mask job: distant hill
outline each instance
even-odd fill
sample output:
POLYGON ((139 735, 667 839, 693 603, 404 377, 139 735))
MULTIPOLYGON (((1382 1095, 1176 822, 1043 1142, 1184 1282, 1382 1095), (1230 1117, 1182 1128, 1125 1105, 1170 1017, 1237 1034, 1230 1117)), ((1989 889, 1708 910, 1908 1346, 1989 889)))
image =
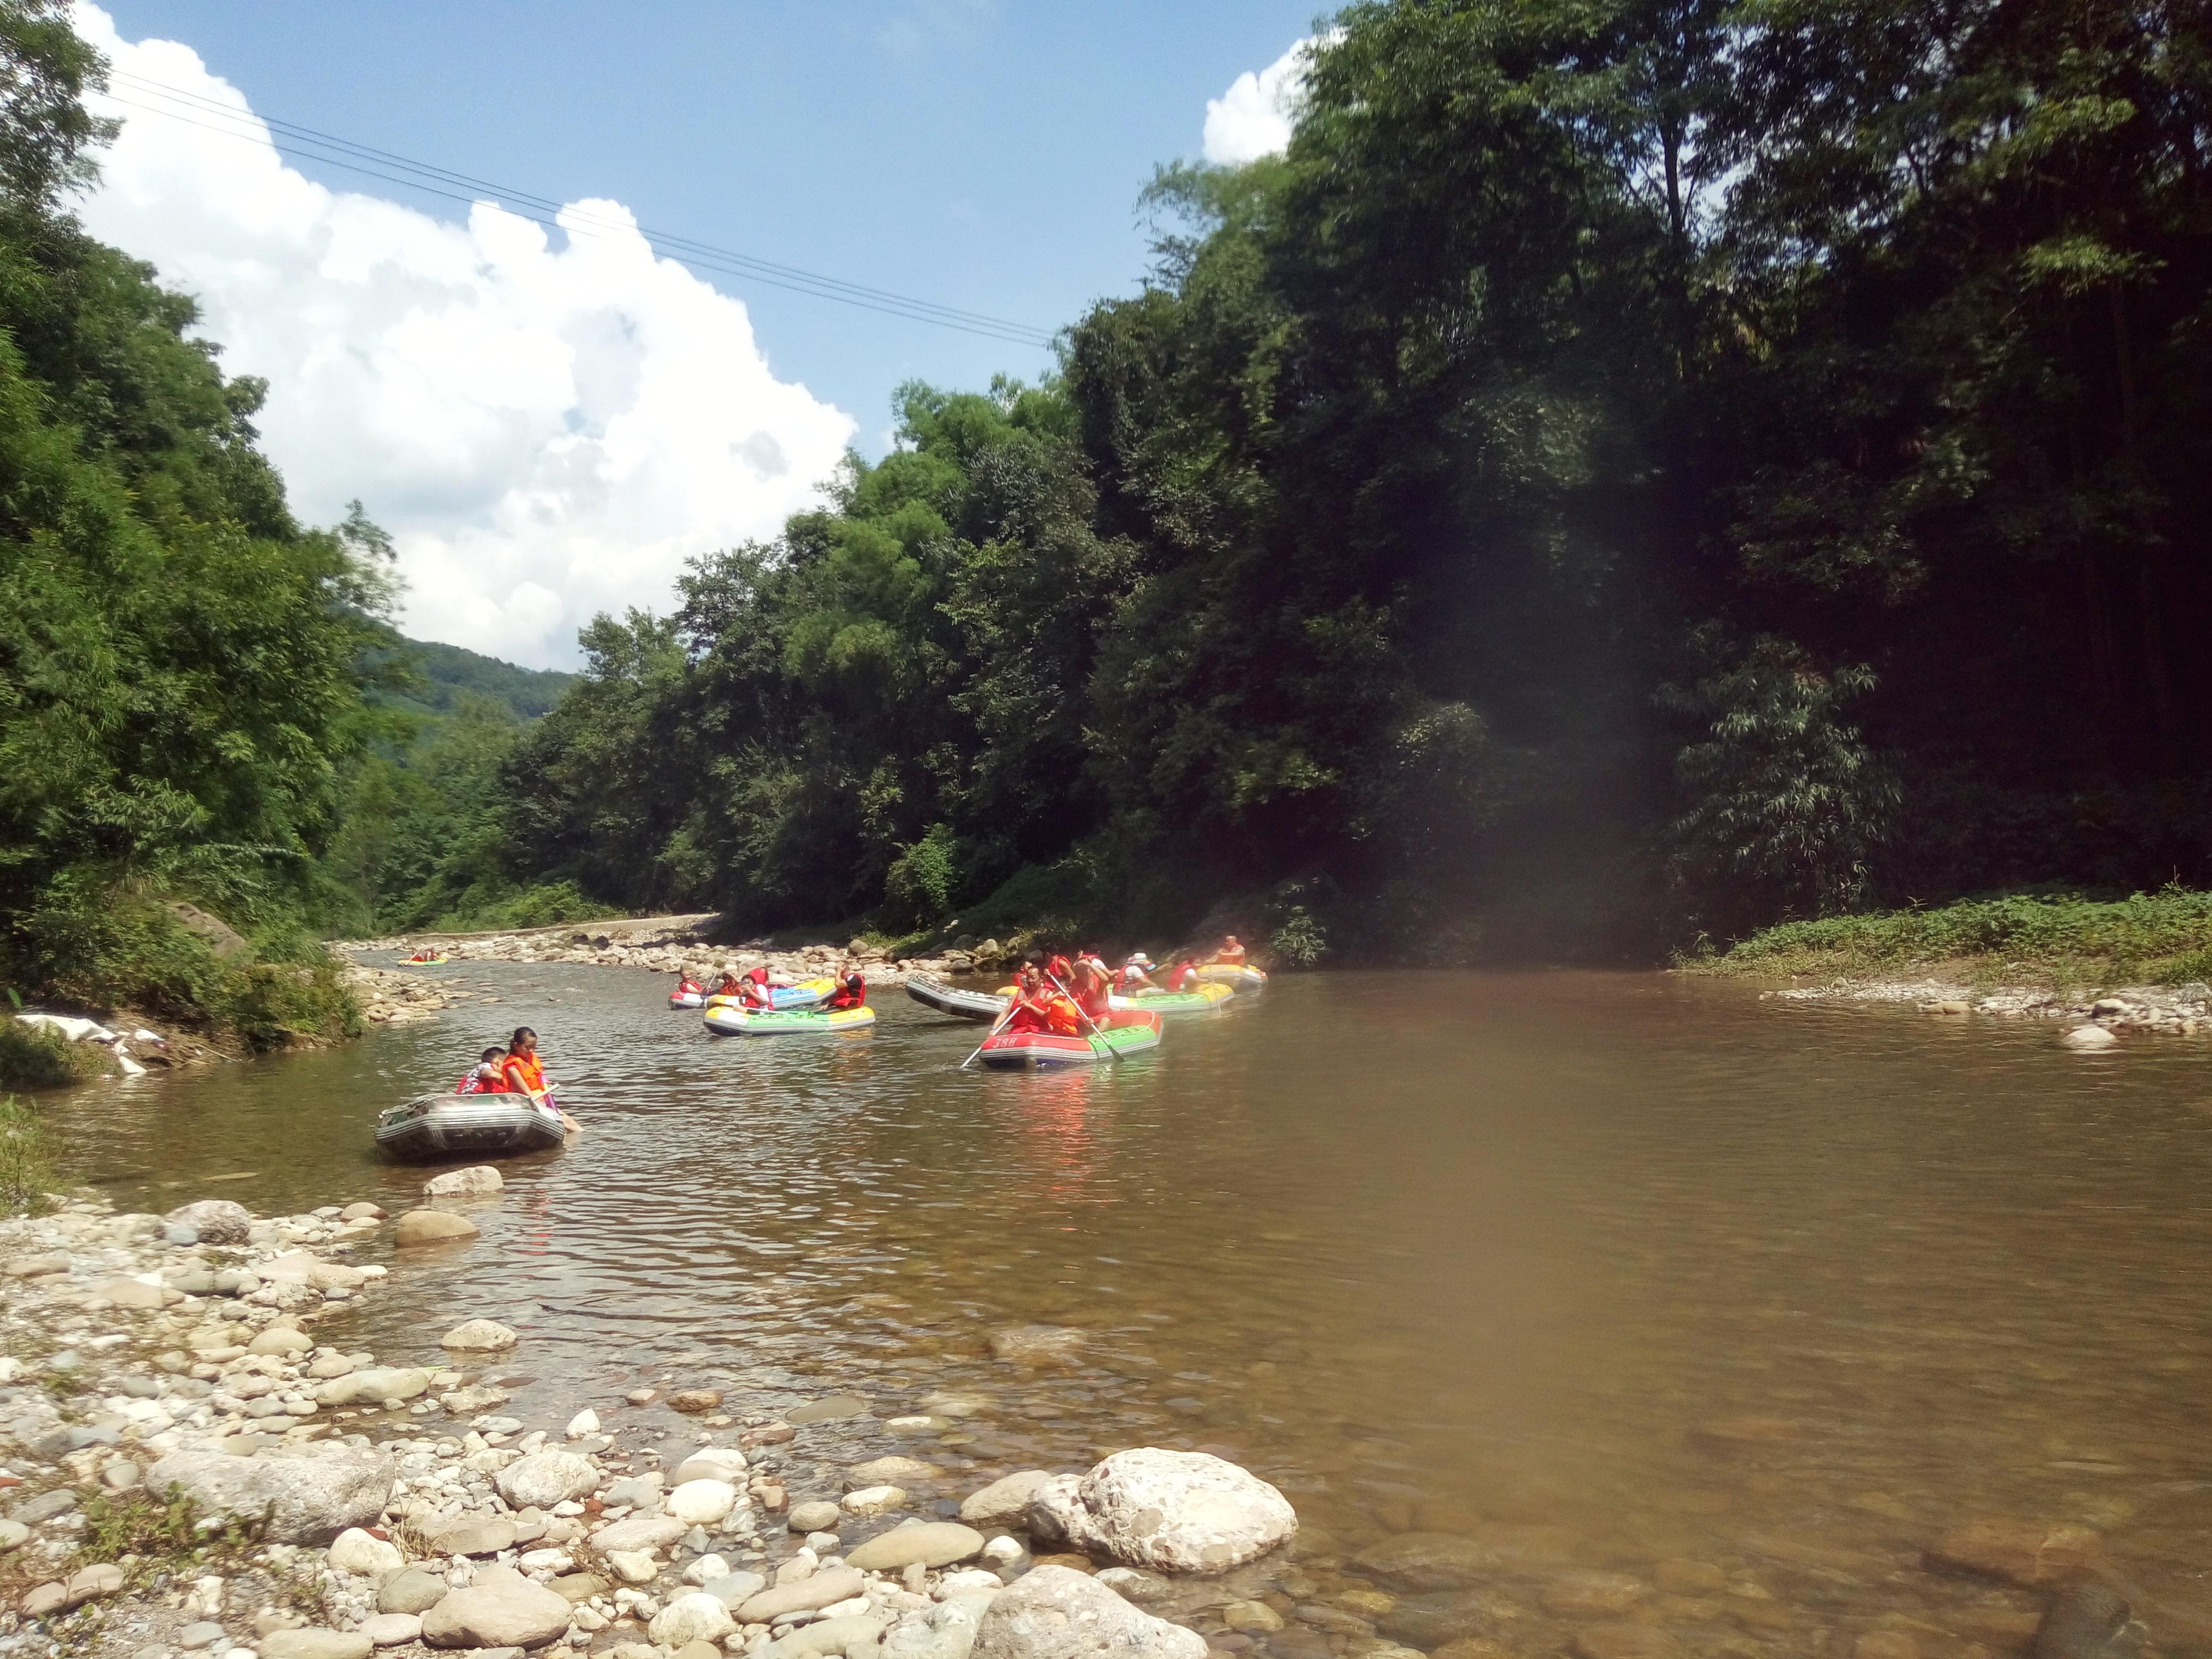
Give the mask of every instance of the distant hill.
POLYGON ((519 720, 531 720, 547 712, 580 677, 574 673, 527 669, 449 644, 408 640, 394 631, 384 656, 405 658, 420 683, 404 690, 386 693, 384 700, 396 706, 435 714, 448 713, 462 693, 471 693, 507 704, 519 720))

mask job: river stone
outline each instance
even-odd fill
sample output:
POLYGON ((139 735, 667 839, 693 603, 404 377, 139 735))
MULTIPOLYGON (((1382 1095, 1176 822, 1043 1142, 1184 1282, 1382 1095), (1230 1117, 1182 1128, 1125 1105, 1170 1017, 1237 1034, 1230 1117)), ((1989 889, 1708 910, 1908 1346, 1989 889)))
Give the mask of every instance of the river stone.
POLYGON ((186 1204, 172 1211, 162 1218, 168 1225, 191 1229, 199 1243, 223 1246, 244 1246, 249 1243, 252 1219, 251 1213, 234 1201, 224 1200, 204 1200, 186 1204))
POLYGON ((447 1212, 418 1209, 404 1212, 396 1223, 395 1243, 401 1247, 435 1244, 476 1237, 480 1231, 465 1218, 447 1212))
POLYGON ((987 1540, 982 1534, 957 1522, 934 1522, 901 1526, 872 1538, 846 1553, 847 1565, 866 1571, 892 1571, 917 1563, 927 1567, 942 1567, 976 1556, 987 1540))
POLYGON ((980 1621, 969 1659, 1206 1659, 1206 1642, 1195 1632, 1148 1614, 1085 1574, 1058 1566, 1038 1566, 994 1599, 980 1621))
POLYGON ((518 1531, 512 1519, 495 1516, 463 1516, 431 1532, 427 1541, 439 1556, 491 1556, 514 1547, 518 1531))
POLYGON ((373 1202, 364 1200, 349 1204, 342 1209, 339 1218, 345 1222, 356 1222, 362 1220, 381 1220, 386 1213, 381 1206, 373 1202))
POLYGON ((254 1637, 254 1648, 258 1648, 262 1659, 369 1659, 369 1649, 374 1644, 357 1631, 325 1631, 311 1624, 298 1631, 271 1631, 264 1637, 254 1637))
POLYGON ((550 1449, 525 1456, 499 1473, 495 1482, 501 1495, 513 1508, 550 1508, 558 1503, 586 1498, 598 1486, 599 1476, 594 1465, 574 1452, 550 1449))
POLYGON ((990 1334, 989 1345, 993 1357, 1003 1362, 1032 1367, 1051 1364, 1073 1364, 1078 1359, 1087 1336, 1079 1329, 1042 1325, 1031 1325, 1002 1329, 990 1334))
POLYGON ((883 1635, 880 1659, 968 1659, 980 1625, 981 1612, 962 1600, 948 1599, 928 1608, 911 1611, 900 1617, 883 1635))
POLYGON ((830 1396, 801 1405, 785 1414, 785 1422, 792 1426, 851 1419, 865 1414, 869 1408, 865 1398, 854 1395, 830 1396))
POLYGON ((667 1648, 680 1648, 694 1641, 718 1643, 738 1628, 731 1613, 720 1599, 701 1591, 678 1596, 651 1620, 648 1632, 653 1641, 667 1648))
POLYGON ((388 1399, 410 1400, 428 1391, 434 1373, 425 1368, 372 1368, 351 1371, 322 1382, 313 1391, 315 1399, 322 1405, 376 1404, 388 1399))
POLYGON ((313 1340, 297 1329, 286 1327, 275 1327, 259 1333, 247 1346, 249 1353, 264 1355, 288 1355, 311 1352, 315 1346, 313 1340))
POLYGON ((848 1492, 840 1501, 840 1507, 847 1513, 856 1517, 866 1518, 881 1515, 903 1506, 907 1501, 908 1495, 903 1489, 894 1486, 877 1486, 848 1492))
POLYGON ((970 1495, 961 1504, 960 1519, 968 1525, 989 1529, 1024 1524, 1030 1502, 1039 1488, 1053 1478, 1046 1471, 1030 1470, 1008 1474, 970 1495))
POLYGON ((2091 1565, 2098 1554, 2099 1534, 2079 1526, 2008 1518, 1982 1518, 1947 1531, 1928 1554, 1934 1566, 2002 1578, 2025 1586, 2040 1586, 2075 1575, 2091 1565))
POLYGON ((642 1550, 613 1550, 602 1552, 602 1557, 610 1569, 626 1583, 635 1585, 653 1583, 659 1575, 659 1564, 653 1553, 642 1550))
POLYGON ((395 1646, 416 1642, 420 1638, 422 1621, 417 1614, 380 1613, 365 1620, 358 1631, 376 1647, 395 1646))
POLYGON ((1582 1626, 1572 1633, 1571 1650, 1577 1659, 1674 1659, 1683 1650, 1665 1632, 1653 1626, 1632 1623, 1603 1623, 1582 1626))
POLYGON ((499 1192, 503 1188, 503 1180, 497 1169, 489 1165, 459 1168, 444 1171, 426 1182, 422 1191, 429 1197, 446 1197, 483 1194, 499 1192))
POLYGON ((848 1477, 853 1487, 925 1482, 939 1479, 944 1471, 922 1461, 900 1455, 885 1455, 848 1468, 848 1477))
POLYGON ((813 1500, 793 1505, 789 1512, 787 1525, 791 1532, 802 1534, 815 1532, 833 1531, 843 1520, 843 1513, 836 1503, 822 1500, 813 1500))
POLYGON ((2069 1048, 2085 1052, 2108 1049, 2117 1045, 2119 1040, 2113 1032, 2100 1025, 2086 1024, 2068 1030, 2060 1041, 2069 1048))
POLYGON ((142 1310, 159 1310, 164 1304, 164 1290, 160 1286, 143 1283, 130 1277, 118 1277, 101 1281, 90 1287, 90 1295, 104 1299, 118 1309, 142 1310))
POLYGON ((328 1564, 333 1570, 363 1577, 375 1577, 404 1566, 404 1558, 397 1547, 357 1527, 343 1531, 329 1547, 328 1564))
POLYGON ((422 1639, 429 1646, 452 1648, 538 1647, 551 1641, 568 1629, 572 1607, 566 1598, 508 1567, 483 1568, 470 1587, 453 1590, 422 1616, 422 1639))
POLYGON ((603 1527, 592 1535, 592 1547, 604 1554, 611 1552, 656 1551, 669 1547, 688 1533, 690 1524, 669 1516, 633 1516, 603 1527))
POLYGON ((737 1505, 739 1495, 733 1485, 716 1478, 689 1480, 676 1487, 664 1501, 667 1515, 688 1525, 714 1526, 726 1517, 737 1505))
POLYGON ((356 1289, 370 1277, 360 1269, 325 1261, 305 1251, 293 1251, 258 1265, 256 1271, 265 1282, 304 1284, 318 1290, 356 1289))
POLYGON ((1064 1540, 1084 1553, 1165 1572, 1218 1573, 1255 1559, 1289 1540, 1298 1529, 1296 1511, 1277 1489, 1237 1466, 1209 1454, 1146 1448, 1114 1453, 1083 1477, 1059 1476, 1039 1486, 1028 1510, 1030 1531, 1047 1540, 1064 1540))
POLYGON ((631 1508, 648 1507, 658 1510, 664 1495, 664 1480, 659 1471, 652 1471, 644 1474, 626 1477, 610 1484, 602 1495, 603 1503, 609 1509, 618 1507, 631 1508))
POLYGON ((745 1624, 770 1624, 789 1613, 820 1609, 862 1593, 866 1582, 860 1571, 848 1567, 822 1570, 799 1582, 777 1585, 748 1598, 735 1610, 738 1622, 745 1624))
POLYGON ((1522 1615, 1486 1590, 1463 1589, 1415 1595, 1396 1599, 1391 1606, 1381 1611, 1378 1621, 1385 1635, 1426 1652, 1469 1637, 1497 1637, 1505 1633, 1511 1620, 1522 1615))
POLYGON ((809 1656, 833 1656, 836 1659, 873 1659, 890 1619, 886 1613, 857 1612, 806 1624, 761 1649, 751 1659, 808 1659, 809 1656))
POLYGON ((2032 1659, 2103 1659, 2141 1644, 2124 1641, 2131 1612, 2128 1602, 2109 1587, 2088 1579, 2077 1579, 2061 1585, 2054 1593, 2034 1635, 2031 1650, 2032 1659))
MULTIPOLYGON (((669 1477, 671 1484, 679 1486, 686 1481, 705 1479, 720 1480, 736 1486, 750 1468, 744 1453, 730 1448, 704 1447, 689 1454, 669 1477)), ((656 1474, 653 1478, 657 1481, 661 1478, 656 1474)))
POLYGON ((590 1572, 570 1572, 549 1580, 549 1586, 573 1604, 580 1603, 607 1594, 611 1588, 607 1580, 590 1572))
POLYGON ((267 1513, 266 1541, 292 1544, 324 1544, 349 1528, 375 1525, 391 1496, 397 1466, 389 1455, 349 1447, 336 1447, 321 1457, 263 1455, 244 1458, 211 1450, 179 1450, 163 1456, 146 1474, 147 1487, 158 1493, 176 1484, 204 1514, 258 1521, 267 1513))
POLYGON ((1398 1534, 1372 1547, 1354 1558, 1355 1565, 1395 1588, 1418 1592, 1464 1588, 1499 1566, 1497 1553, 1471 1539, 1449 1534, 1417 1532, 1398 1534))
POLYGON ((263 1659, 367 1659, 374 1646, 371 1638, 359 1632, 345 1632, 313 1626, 295 1629, 273 1631, 256 1639, 256 1646, 263 1659))
POLYGON ((519 1340, 517 1332, 492 1320, 480 1318, 469 1321, 447 1332, 441 1340, 441 1346, 450 1349, 476 1351, 498 1351, 514 1347, 519 1340))
POLYGON ((450 1589, 442 1577, 424 1567, 409 1567, 379 1582, 376 1604, 380 1613, 386 1614, 420 1614, 442 1600, 450 1589))
POLYGON ((715 1596, 733 1610, 766 1588, 767 1580, 758 1572, 741 1570, 708 1581, 701 1587, 703 1592, 715 1596))
POLYGON ((1545 1610, 1561 1619, 1581 1620, 1624 1613, 1650 1593, 1650 1586, 1628 1575, 1595 1571, 1566 1573, 1544 1588, 1540 1600, 1545 1610))

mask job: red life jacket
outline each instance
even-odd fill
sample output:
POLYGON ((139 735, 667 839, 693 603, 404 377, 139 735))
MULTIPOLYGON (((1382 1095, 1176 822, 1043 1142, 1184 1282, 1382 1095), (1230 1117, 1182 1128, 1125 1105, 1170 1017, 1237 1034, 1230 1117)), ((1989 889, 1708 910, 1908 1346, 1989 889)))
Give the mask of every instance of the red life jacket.
POLYGON ((824 1006, 831 1009, 857 1008, 866 1004, 866 986, 864 977, 856 972, 840 983, 824 1006))
POLYGON ((1195 989, 1200 981, 1195 964, 1186 961, 1175 969, 1170 980, 1170 989, 1178 992, 1188 992, 1195 989))

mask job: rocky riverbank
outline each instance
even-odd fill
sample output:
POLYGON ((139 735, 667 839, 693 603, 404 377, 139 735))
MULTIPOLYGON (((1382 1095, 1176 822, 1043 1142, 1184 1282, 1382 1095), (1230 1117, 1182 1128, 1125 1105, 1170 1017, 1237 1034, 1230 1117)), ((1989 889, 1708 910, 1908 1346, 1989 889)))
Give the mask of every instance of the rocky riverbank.
MULTIPOLYGON (((696 1444, 672 1457, 613 1420, 657 1401, 649 1387, 537 1426, 500 1413, 509 1395, 476 1368, 518 1346, 515 1331, 477 1319, 444 1334, 450 1364, 391 1367, 316 1330, 380 1286, 389 1269, 347 1260, 373 1242, 393 1246, 398 1269, 477 1231, 445 1200, 499 1190, 489 1169, 434 1177, 423 1207, 389 1218, 368 1202, 263 1219, 226 1200, 199 1200, 166 1215, 123 1214, 89 1200, 0 1226, 8 1518, 0 1522, 0 1653, 116 1659, 363 1659, 378 1650, 403 1659, 455 1649, 653 1659, 745 1654, 769 1659, 1072 1659, 1105 1646, 1135 1659, 1204 1659, 1210 1637, 1230 1650, 1285 1622, 1267 1597, 1298 1522, 1281 1493, 1234 1465, 1203 1454, 1142 1449, 1112 1455, 1086 1475, 1014 1470, 955 1501, 927 1498, 943 1472, 911 1456, 880 1455, 829 1478, 795 1446, 812 1424, 843 1421, 866 1406, 837 1397, 779 1419, 731 1409, 716 1389, 674 1390, 664 1403, 697 1424, 696 1444)), ((967 1403, 945 1396, 886 1427, 946 1425, 967 1403)))
POLYGON ((1978 988, 1943 976, 1907 978, 1844 978, 1822 984, 1761 991, 1762 1000, 1817 1003, 1908 1005, 1923 1012, 1944 1018, 1978 1017, 2064 1022, 2061 1040, 2069 1048, 2082 1050, 2110 1049, 2124 1038, 2152 1035, 2194 1036, 2212 1032, 2212 988, 2197 981, 2175 988, 2130 987, 2087 993, 2019 985, 1978 988))
MULTIPOLYGON (((374 952, 435 949, 456 963, 484 961, 627 967, 689 977, 710 985, 726 973, 743 974, 756 966, 765 966, 773 980, 794 982, 829 974, 846 960, 858 961, 872 983, 901 984, 910 977, 940 977, 988 970, 1010 960, 1009 949, 994 939, 924 957, 897 958, 858 938, 841 946, 824 941, 783 948, 770 947, 764 940, 732 947, 703 942, 697 925, 713 918, 689 918, 666 923, 603 923, 460 937, 407 936, 344 942, 332 947, 351 957, 374 952)), ((429 974, 412 972, 404 963, 390 969, 353 963, 357 992, 388 986, 386 1019, 410 1017, 404 1009, 428 1006, 440 985, 429 974)))

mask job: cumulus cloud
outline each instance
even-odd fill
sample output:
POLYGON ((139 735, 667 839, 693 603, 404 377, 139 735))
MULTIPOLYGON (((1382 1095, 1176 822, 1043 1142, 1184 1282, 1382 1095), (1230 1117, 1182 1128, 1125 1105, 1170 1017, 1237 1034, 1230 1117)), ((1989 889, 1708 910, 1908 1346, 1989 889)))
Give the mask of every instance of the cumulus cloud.
POLYGON ((1240 166, 1287 149, 1297 112, 1304 95, 1308 63, 1319 37, 1307 37, 1297 41, 1264 70, 1241 73, 1220 98, 1207 100, 1202 143, 1204 158, 1213 164, 1240 166))
POLYGON ((119 77, 108 112, 125 123, 80 212, 92 233, 155 264, 165 283, 196 295, 226 370, 270 382, 260 429, 303 520, 333 523, 355 496, 393 534, 409 588, 403 625, 411 633, 542 666, 573 663, 574 630, 598 610, 665 606, 685 557, 779 529, 784 516, 814 501, 856 429, 848 416, 769 370, 744 305, 653 253, 619 203, 579 200, 557 215, 561 233, 480 202, 457 224, 374 196, 329 190, 286 166, 241 94, 176 41, 124 41, 106 13, 84 5, 76 23, 122 73, 219 102, 231 114, 194 113, 195 125, 138 107, 160 102, 119 77))

